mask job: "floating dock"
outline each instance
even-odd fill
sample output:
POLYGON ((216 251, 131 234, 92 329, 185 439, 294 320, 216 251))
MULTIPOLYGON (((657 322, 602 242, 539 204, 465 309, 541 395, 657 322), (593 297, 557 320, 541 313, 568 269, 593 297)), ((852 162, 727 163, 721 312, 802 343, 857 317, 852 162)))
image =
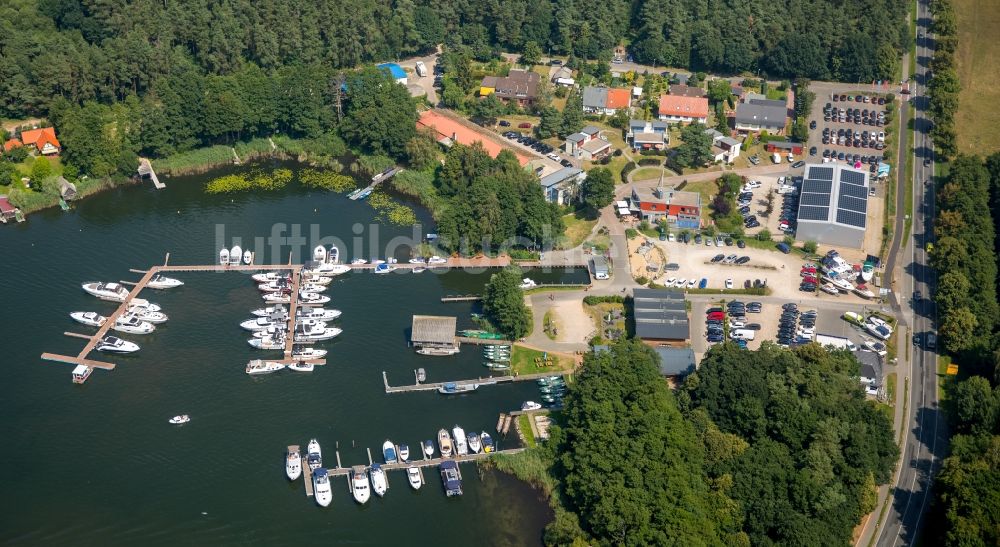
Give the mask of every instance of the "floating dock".
POLYGON ((556 371, 526 375, 491 377, 444 382, 424 383, 420 383, 402 386, 390 386, 387 377, 387 372, 382 371, 385 393, 417 392, 428 391, 436 391, 447 384, 459 387, 469 385, 476 385, 480 386, 536 380, 542 378, 554 376, 565 376, 570 374, 574 371, 556 371))

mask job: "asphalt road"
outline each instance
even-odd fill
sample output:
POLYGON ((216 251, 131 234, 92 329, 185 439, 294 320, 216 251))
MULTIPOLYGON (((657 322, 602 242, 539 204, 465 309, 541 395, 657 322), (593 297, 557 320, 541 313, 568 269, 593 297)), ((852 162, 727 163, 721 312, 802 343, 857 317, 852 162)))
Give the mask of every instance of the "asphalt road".
MULTIPOLYGON (((905 433, 901 464, 888 513, 878 535, 877 544, 881 546, 911 545, 916 543, 932 496, 931 487, 934 474, 938 471, 948 442, 944 419, 937 396, 936 353, 925 351, 922 346, 911 346, 912 357, 903 373, 910 378, 909 405, 904 421, 905 433)), ((913 93, 915 114, 913 172, 914 178, 912 235, 901 250, 895 245, 890 251, 889 269, 893 267, 897 252, 902 252, 903 271, 895 287, 896 303, 900 305, 913 333, 920 337, 934 330, 935 312, 928 299, 933 293, 936 275, 927 265, 926 242, 930 241, 934 215, 934 185, 928 183, 933 177, 933 151, 929 133, 930 123, 927 117, 926 77, 933 45, 929 37, 931 20, 928 0, 920 0, 918 4, 918 36, 924 32, 928 37, 917 41, 917 71, 914 77, 913 93), (922 302, 913 302, 913 291, 921 291, 923 298, 922 302)))

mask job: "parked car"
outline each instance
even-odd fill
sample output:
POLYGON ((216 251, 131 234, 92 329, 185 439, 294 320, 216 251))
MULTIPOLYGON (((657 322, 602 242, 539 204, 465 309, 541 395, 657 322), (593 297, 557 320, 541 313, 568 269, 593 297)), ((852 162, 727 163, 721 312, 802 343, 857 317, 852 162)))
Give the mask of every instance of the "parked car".
POLYGON ((783 242, 781 242, 776 245, 776 248, 780 251, 785 254, 789 254, 791 252, 791 248, 786 244, 783 242))
POLYGON ((792 168, 798 168, 802 167, 805 163, 804 161, 800 160, 792 164, 792 168))
POLYGON ((712 263, 716 263, 721 261, 726 258, 724 254, 716 254, 711 260, 712 263))
POLYGON ((499 126, 504 127, 510 127, 511 125, 512 124, 508 121, 504 120, 500 120, 499 122, 499 126))
POLYGON ((707 278, 702 278, 699 283, 698 286, 699 289, 705 289, 707 286, 708 281, 707 278))
POLYGON ((532 128, 532 124, 527 122, 523 122, 518 124, 518 128, 527 129, 528 129, 532 128))

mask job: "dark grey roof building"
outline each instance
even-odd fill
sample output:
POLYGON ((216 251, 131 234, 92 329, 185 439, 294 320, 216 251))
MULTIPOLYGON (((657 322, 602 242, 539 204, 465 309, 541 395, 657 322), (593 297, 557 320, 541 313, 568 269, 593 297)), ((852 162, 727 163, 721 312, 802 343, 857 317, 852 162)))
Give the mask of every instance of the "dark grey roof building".
POLYGON ((745 102, 737 105, 735 119, 735 128, 740 131, 758 131, 765 130, 776 132, 783 130, 787 120, 788 110, 784 101, 761 99, 749 99, 745 102))
POLYGON ((800 195, 800 204, 797 221, 796 238, 802 241, 812 241, 836 247, 862 248, 867 224, 867 198, 869 194, 868 173, 839 163, 806 164, 800 195))
POLYGON ((635 322, 635 336, 647 343, 685 342, 690 336, 690 329, 684 293, 680 291, 676 291, 652 289, 635 289, 633 295, 633 307, 635 322))
POLYGON ((696 363, 694 351, 690 348, 657 347, 653 350, 658 354, 660 361, 660 371, 662 376, 669 377, 685 376, 696 370, 696 363))

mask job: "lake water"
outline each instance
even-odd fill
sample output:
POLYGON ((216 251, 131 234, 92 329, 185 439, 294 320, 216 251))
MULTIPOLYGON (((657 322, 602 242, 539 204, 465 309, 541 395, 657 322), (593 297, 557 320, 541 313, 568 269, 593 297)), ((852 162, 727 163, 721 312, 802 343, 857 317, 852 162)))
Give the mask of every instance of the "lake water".
MULTIPOLYGON (((376 458, 385 438, 408 445, 418 455, 420 440, 434 438, 437 429, 460 424, 467 430, 493 430, 498 414, 538 395, 532 383, 485 387, 470 395, 448 398, 435 393, 384 394, 382 370, 394 385, 413 383, 413 368, 424 367, 431 382, 485 375, 477 349, 466 347, 458 357, 420 357, 406 346, 412 314, 456 315, 461 328, 469 328, 470 303, 441 304, 440 296, 480 292, 490 273, 346 274, 330 284, 331 307, 342 310, 342 335, 328 344, 328 365, 306 375, 287 371, 252 379, 242 370, 249 359, 267 355, 251 349, 238 323, 262 302, 248 276, 241 273, 178 273, 186 285, 171 291, 144 291, 142 296, 160 304, 171 319, 151 335, 124 335, 143 347, 135 356, 90 355, 119 365, 114 371, 96 370, 84 386, 70 383, 70 365, 40 361, 42 351, 76 355, 85 341, 63 336, 62 331, 92 332, 67 316, 80 309, 109 315, 116 305, 95 299, 79 289, 82 281, 138 280, 128 269, 161 264, 169 251, 171 264, 213 263, 222 244, 257 248, 259 261, 301 261, 319 236, 340 238, 343 258, 385 256, 384 245, 428 232, 428 214, 418 209, 424 229, 369 225, 375 214, 365 202, 350 202, 343 196, 294 188, 263 195, 207 196, 201 189, 207 177, 166 179, 167 189, 156 192, 146 185, 118 189, 83 201, 67 214, 55 209, 32 215, 25 224, 0 227, 4 348, 0 432, 4 448, 0 461, 0 543, 43 545, 271 545, 320 540, 340 544, 534 545, 552 514, 534 489, 505 475, 463 465, 465 496, 446 499, 435 469, 425 468, 426 486, 414 493, 401 472, 390 473, 390 493, 361 507, 350 498, 345 478, 333 479, 334 502, 322 509, 305 496, 301 481, 289 483, 282 468, 285 446, 319 438, 328 467, 335 465, 334 451, 338 442, 344 466, 367 463, 366 446, 376 458), (180 427, 167 425, 168 417, 190 413, 193 422, 180 427), (274 232, 291 241, 266 240, 274 232)), ((531 273, 537 281, 578 281, 586 272, 531 273)), ((409 248, 401 245, 391 252, 401 259, 409 258, 409 248)), ((516 445, 514 432, 500 447, 516 445)))

